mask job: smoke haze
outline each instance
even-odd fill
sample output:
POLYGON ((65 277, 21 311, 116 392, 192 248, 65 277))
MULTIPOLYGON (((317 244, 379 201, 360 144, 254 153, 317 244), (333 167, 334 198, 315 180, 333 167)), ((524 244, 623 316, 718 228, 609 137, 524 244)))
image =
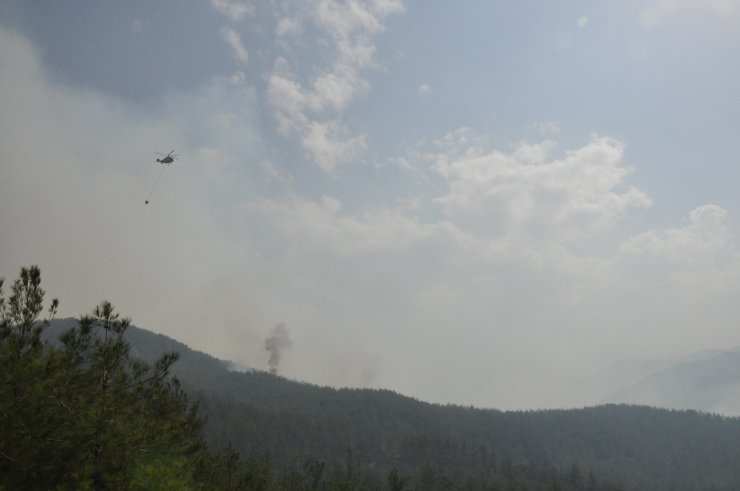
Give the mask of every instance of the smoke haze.
POLYGON ((165 334, 215 356, 321 385, 383 387, 428 401, 513 409, 597 404, 621 386, 606 387, 596 376, 620 360, 671 359, 702 350, 725 350, 740 344, 740 251, 738 245, 740 125, 740 69, 735 62, 740 33, 736 15, 695 14, 702 2, 683 2, 648 30, 627 2, 593 2, 587 27, 578 27, 579 9, 542 2, 544 15, 532 16, 522 2, 482 2, 478 12, 440 1, 423 16, 413 4, 396 0, 357 2, 260 2, 233 20, 207 2, 99 2, 74 10, 59 2, 5 0, 0 7, 0 272, 11 279, 22 265, 39 264, 47 293, 61 300, 60 316, 79 315, 107 297, 138 326, 165 334), (143 204, 161 169, 153 152, 173 149, 182 157, 165 170, 148 205, 143 204), (460 44, 447 45, 439 27, 449 25, 460 44), (279 318, 288 329, 264 333, 279 318))
POLYGON ((293 343, 291 343, 286 325, 283 323, 278 323, 270 332, 269 336, 265 341, 264 345, 269 354, 269 361, 268 359, 269 371, 272 374, 277 374, 279 365, 281 360, 282 351, 289 347, 293 343))

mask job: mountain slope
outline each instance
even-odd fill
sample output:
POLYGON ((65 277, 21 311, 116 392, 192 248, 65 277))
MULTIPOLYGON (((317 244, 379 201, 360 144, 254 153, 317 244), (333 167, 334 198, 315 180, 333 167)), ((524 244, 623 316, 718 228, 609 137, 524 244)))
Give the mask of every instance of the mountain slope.
MULTIPOLYGON (((228 363, 196 351, 167 337, 132 327, 126 334, 135 352, 150 361, 163 351, 177 350, 181 356, 173 371, 186 389, 200 401, 202 413, 208 418, 206 433, 215 445, 231 444, 244 454, 267 451, 285 461, 301 464, 309 457, 332 461, 343 459, 349 447, 360 463, 379 468, 395 467, 406 472, 425 466, 467 475, 488 467, 522 463, 566 467, 576 464, 584 473, 590 470, 630 489, 740 489, 740 420, 688 411, 671 411, 635 406, 614 405, 568 410, 506 412, 429 404, 385 390, 335 389, 295 382, 259 371, 241 373, 228 370, 228 363)), ((64 322, 56 323, 50 336, 57 336, 64 322)))

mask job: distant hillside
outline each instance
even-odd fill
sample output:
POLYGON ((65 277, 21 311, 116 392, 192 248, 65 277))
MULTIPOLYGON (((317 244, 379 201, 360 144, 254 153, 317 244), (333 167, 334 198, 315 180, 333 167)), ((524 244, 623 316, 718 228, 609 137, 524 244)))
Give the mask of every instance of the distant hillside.
POLYGON ((587 389, 586 400, 593 401, 587 405, 621 402, 611 398, 614 394, 641 381, 643 378, 676 365, 709 359, 724 352, 720 350, 705 350, 676 357, 656 359, 625 359, 614 362, 593 373, 587 375, 580 381, 581 388, 587 389))
POLYGON ((708 358, 678 363, 651 373, 632 385, 609 396, 607 400, 611 402, 639 404, 671 408, 684 408, 733 415, 740 415, 740 351, 719 352, 708 358))
MULTIPOLYGON (((637 406, 611 405, 582 409, 508 412, 429 404, 385 390, 334 389, 291 381, 259 371, 241 373, 228 370, 229 363, 190 349, 173 339, 132 327, 127 336, 136 353, 149 361, 164 351, 178 351, 181 357, 174 370, 184 387, 201 402, 201 410, 208 419, 205 431, 215 445, 233 444, 242 454, 267 451, 285 461, 300 464, 310 456, 334 462, 345 457, 348 447, 362 464, 379 469, 395 468, 408 473, 420 468, 452 475, 472 475, 491 468, 514 468, 518 465, 548 466, 586 477, 591 472, 627 489, 663 490, 740 489, 740 420, 687 411, 670 411, 637 406)), ((56 336, 68 321, 57 321, 50 336, 56 336)), ((572 489, 589 489, 586 485, 572 489)))

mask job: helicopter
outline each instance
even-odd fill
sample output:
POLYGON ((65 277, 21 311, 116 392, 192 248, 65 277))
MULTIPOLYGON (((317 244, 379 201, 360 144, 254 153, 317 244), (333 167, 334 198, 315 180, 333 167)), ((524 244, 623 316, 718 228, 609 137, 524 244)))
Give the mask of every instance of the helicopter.
MULTIPOLYGON (((155 161, 161 164, 168 165, 173 164, 174 160, 178 158, 178 155, 174 153, 175 151, 174 149, 166 154, 158 152, 153 152, 163 158, 159 159, 155 161)), ((161 177, 164 170, 163 166, 150 192, 145 201, 145 204, 149 205, 149 200, 158 182, 161 177)))
POLYGON ((173 150, 166 154, 158 152, 153 152, 156 154, 162 157, 161 159, 156 159, 157 162, 163 164, 170 164, 179 156, 173 152, 175 152, 174 148, 173 150))

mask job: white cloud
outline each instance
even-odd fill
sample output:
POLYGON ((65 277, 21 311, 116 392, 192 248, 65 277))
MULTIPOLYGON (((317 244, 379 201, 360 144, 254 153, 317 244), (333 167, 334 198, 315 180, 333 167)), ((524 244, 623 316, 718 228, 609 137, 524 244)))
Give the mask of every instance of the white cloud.
MULTIPOLYGON (((478 145, 473 145, 466 156, 457 150, 452 154, 437 155, 436 171, 449 183, 449 193, 436 199, 444 207, 446 214, 484 234, 521 236, 528 239, 569 240, 587 237, 608 229, 631 208, 649 207, 652 201, 642 192, 632 187, 619 191, 631 169, 622 165, 623 145, 615 140, 593 136, 587 145, 574 151, 566 151, 563 158, 549 158, 557 144, 549 140, 534 144, 521 144, 510 154, 495 151, 483 153, 478 145)), ((464 132, 458 134, 458 139, 469 139, 468 135, 464 132)))
POLYGON ((309 154, 314 162, 328 174, 332 174, 338 166, 359 160, 367 147, 364 136, 358 136, 346 138, 342 137, 343 130, 336 123, 321 123, 316 121, 309 123, 308 128, 301 141, 304 148, 309 154))
MULTIPOLYGON (((287 66, 287 60, 278 57, 275 64, 278 68, 268 77, 267 100, 275 110, 275 114, 282 132, 287 134, 293 131, 304 133, 309 130, 311 123, 318 121, 312 116, 325 114, 329 111, 340 112, 352 101, 358 92, 367 88, 367 82, 359 77, 353 69, 343 72, 339 70, 324 72, 315 79, 311 87, 305 87, 295 80, 293 75, 287 66)), ((328 124, 339 125, 337 121, 329 119, 328 124)))
POLYGON ((242 42, 240 35, 234 30, 229 28, 223 27, 220 31, 221 36, 229 45, 233 49, 236 60, 242 63, 246 63, 248 60, 248 52, 242 42))
POLYGON ((301 23, 298 19, 292 18, 284 18, 279 21, 275 31, 278 36, 281 37, 292 35, 297 35, 301 33, 302 29, 301 23))
POLYGON ((311 7, 316 23, 337 38, 349 43, 352 36, 359 36, 376 34, 382 31, 383 27, 380 20, 386 16, 403 12, 403 2, 399 0, 391 1, 382 1, 372 0, 367 2, 352 0, 341 2, 334 0, 316 0, 311 7))
POLYGON ((252 15, 254 12, 254 6, 243 0, 211 0, 211 4, 216 10, 225 15, 234 21, 237 21, 246 15, 252 15))
POLYGON ((274 73, 268 77, 267 98, 268 102, 272 105, 275 110, 275 114, 280 132, 287 135, 295 131, 305 131, 309 123, 309 120, 304 113, 309 105, 309 95, 301 85, 290 78, 281 74, 274 73))
POLYGON ((684 227, 667 229, 662 231, 653 230, 637 236, 625 242, 620 249, 622 253, 640 256, 651 256, 664 260, 678 259, 683 260, 697 260, 715 257, 719 254, 726 254, 733 249, 732 236, 728 227, 728 214, 726 210, 716 205, 708 204, 692 210, 684 227))
POLYGON ((233 74, 228 79, 231 84, 236 87, 243 87, 247 85, 246 77, 244 73, 240 70, 239 70, 233 74))
POLYGON ((355 70, 347 66, 343 67, 335 67, 334 70, 321 74, 313 83, 314 107, 319 111, 329 110, 340 112, 361 92, 368 88, 368 82, 360 78, 355 70))
POLYGON ((383 31, 382 18, 403 11, 403 2, 393 0, 377 0, 366 2, 355 0, 340 2, 333 0, 314 0, 310 2, 295 2, 278 22, 276 33, 286 41, 286 55, 276 59, 274 72, 268 76, 267 100, 273 110, 280 132, 287 136, 296 134, 307 153, 321 169, 331 173, 336 166, 355 160, 357 151, 364 150, 364 136, 338 138, 329 134, 345 134, 349 132, 341 121, 341 115, 356 98, 369 89, 369 84, 363 75, 364 71, 375 68, 375 46, 372 37, 383 31), (310 70, 311 76, 300 76, 291 70, 291 43, 301 46, 312 43, 318 45, 327 40, 331 42, 329 51, 325 47, 321 50, 331 54, 323 67, 310 70), (311 24, 320 34, 316 37, 304 36, 298 40, 298 34, 304 33, 303 24, 311 24))
POLYGON ((481 136, 476 134, 470 127, 461 127, 454 131, 446 134, 441 138, 434 142, 435 146, 443 151, 443 153, 438 154, 437 158, 447 159, 454 158, 460 158, 464 156, 474 156, 481 155, 484 151, 485 140, 481 136))
POLYGON ((431 87, 427 84, 423 84, 418 88, 417 92, 419 96, 424 97, 430 96, 433 92, 431 87))

